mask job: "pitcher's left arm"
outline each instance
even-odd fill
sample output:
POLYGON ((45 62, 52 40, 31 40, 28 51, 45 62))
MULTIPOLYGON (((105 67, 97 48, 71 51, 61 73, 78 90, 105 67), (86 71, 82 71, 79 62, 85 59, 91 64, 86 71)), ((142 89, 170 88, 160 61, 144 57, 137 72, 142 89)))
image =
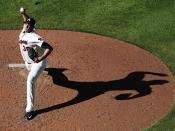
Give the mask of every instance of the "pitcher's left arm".
POLYGON ((50 46, 52 45, 47 44, 49 43, 43 42, 41 48, 45 49, 44 50, 44 51, 43 55, 39 57, 35 57, 34 60, 36 63, 37 63, 41 61, 49 56, 53 50, 54 49, 50 46))

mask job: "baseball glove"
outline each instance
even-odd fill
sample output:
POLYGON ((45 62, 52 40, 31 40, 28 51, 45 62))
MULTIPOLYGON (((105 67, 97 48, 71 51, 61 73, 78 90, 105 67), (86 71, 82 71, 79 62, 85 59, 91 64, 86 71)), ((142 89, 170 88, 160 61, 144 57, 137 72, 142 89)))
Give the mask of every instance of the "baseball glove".
POLYGON ((28 55, 30 58, 30 59, 34 60, 34 57, 38 57, 38 53, 33 49, 34 48, 28 47, 28 55))

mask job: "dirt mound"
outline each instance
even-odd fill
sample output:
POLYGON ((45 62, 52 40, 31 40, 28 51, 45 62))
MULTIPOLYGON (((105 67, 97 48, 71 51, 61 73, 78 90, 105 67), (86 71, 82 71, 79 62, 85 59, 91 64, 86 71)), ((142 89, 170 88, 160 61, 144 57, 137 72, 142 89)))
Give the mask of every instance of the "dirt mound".
POLYGON ((114 39, 96 35, 84 33, 66 31, 50 30, 36 30, 47 42, 53 46, 54 50, 48 59, 48 67, 41 75, 36 82, 35 95, 35 109, 38 115, 31 121, 25 121, 23 117, 25 113, 26 95, 26 81, 28 73, 26 69, 9 69, 7 64, 16 63, 23 63, 19 48, 18 41, 19 30, 9 30, 7 31, 0 31, 0 42, 1 46, 0 50, 1 54, 0 59, 0 84, 0 130, 59 130, 76 131, 80 130, 91 131, 110 131, 114 130, 121 131, 127 130, 132 131, 140 131, 140 130, 148 127, 169 112, 173 105, 174 95, 174 88, 175 82, 173 77, 168 69, 159 59, 148 52, 133 45, 114 39))

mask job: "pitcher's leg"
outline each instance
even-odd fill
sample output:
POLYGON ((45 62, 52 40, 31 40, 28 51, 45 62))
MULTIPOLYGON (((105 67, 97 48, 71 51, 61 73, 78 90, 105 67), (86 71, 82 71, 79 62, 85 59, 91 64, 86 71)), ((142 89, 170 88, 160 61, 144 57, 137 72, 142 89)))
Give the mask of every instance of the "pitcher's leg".
POLYGON ((27 103, 26 112, 30 112, 33 111, 34 107, 34 94, 35 86, 35 82, 37 78, 45 68, 46 67, 46 63, 36 63, 34 64, 33 64, 30 72, 29 73, 27 81, 27 103))
POLYGON ((32 75, 32 69, 28 76, 27 83, 27 103, 26 112, 29 112, 33 110, 34 104, 34 88, 35 76, 32 75))

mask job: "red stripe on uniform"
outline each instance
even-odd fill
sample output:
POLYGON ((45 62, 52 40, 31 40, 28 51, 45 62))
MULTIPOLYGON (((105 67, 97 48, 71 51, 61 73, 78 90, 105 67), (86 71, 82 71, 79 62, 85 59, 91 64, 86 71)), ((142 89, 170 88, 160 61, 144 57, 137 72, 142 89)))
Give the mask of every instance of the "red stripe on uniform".
POLYGON ((28 42, 23 40, 20 40, 19 43, 22 44, 26 44, 26 46, 28 42))

